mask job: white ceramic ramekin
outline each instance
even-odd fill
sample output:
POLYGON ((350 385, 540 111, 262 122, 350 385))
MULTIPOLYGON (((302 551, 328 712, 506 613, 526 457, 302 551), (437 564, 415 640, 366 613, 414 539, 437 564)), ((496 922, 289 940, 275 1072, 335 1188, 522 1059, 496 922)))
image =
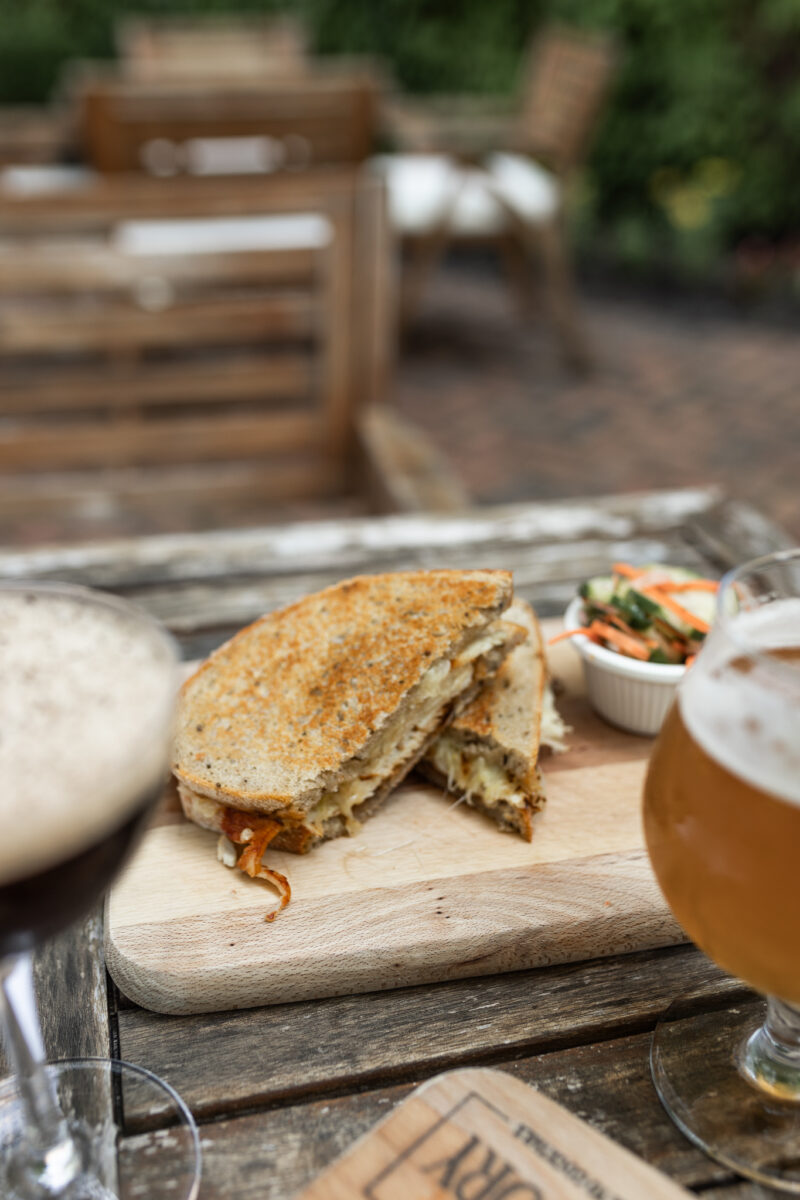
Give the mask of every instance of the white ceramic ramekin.
MULTIPOLYGON (((685 672, 685 666, 643 662, 598 645, 583 635, 576 635, 569 640, 582 659, 588 698, 598 713, 609 722, 630 732, 643 735, 656 735, 674 699, 676 689, 685 672)), ((564 629, 580 628, 583 624, 583 600, 577 596, 567 608, 564 618, 564 629)))

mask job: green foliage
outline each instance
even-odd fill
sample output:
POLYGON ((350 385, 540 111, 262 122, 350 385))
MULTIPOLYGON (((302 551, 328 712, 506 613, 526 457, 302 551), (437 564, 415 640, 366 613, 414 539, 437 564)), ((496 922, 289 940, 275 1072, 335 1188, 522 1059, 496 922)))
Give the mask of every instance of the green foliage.
POLYGON ((580 0, 553 0, 550 11, 576 23, 591 23, 614 31, 624 56, 614 93, 590 158, 597 200, 594 215, 601 224, 630 234, 631 223, 688 259, 703 261, 703 247, 716 251, 754 233, 779 241, 797 233, 800 202, 800 6, 794 0, 580 0))
POLYGON ((622 58, 612 94, 595 140, 578 211, 578 227, 584 237, 603 236, 624 259, 645 262, 654 255, 674 255, 698 271, 745 236, 758 235, 778 243, 797 234, 800 209, 800 0, 287 0, 83 0, 0 0, 0 102, 33 102, 49 95, 65 59, 112 54, 114 21, 127 13, 268 12, 287 6, 306 18, 318 53, 375 53, 389 65, 399 86, 415 92, 467 91, 514 94, 524 49, 538 24, 549 19, 611 31, 618 42, 622 58))

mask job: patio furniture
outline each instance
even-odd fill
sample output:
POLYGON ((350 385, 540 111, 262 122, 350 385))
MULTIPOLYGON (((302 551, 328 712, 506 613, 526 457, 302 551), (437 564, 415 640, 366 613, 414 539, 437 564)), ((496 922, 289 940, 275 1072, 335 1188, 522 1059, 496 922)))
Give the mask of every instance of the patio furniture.
POLYGON ((13 164, 50 164, 60 162, 71 147, 71 115, 65 106, 5 106, 0 106, 0 167, 13 164))
MULTIPOLYGON (((696 988, 692 1010, 715 1013, 721 1025, 743 997, 741 985, 722 976, 699 951, 685 944, 504 973, 492 962, 465 962, 447 980, 380 991, 279 1004, 271 1007, 167 1017, 139 1008, 109 983, 103 965, 103 921, 97 912, 38 953, 37 985, 49 1056, 117 1054, 158 1073, 181 1092, 201 1123, 204 1170, 202 1194, 228 1200, 259 1196, 288 1200, 425 1078, 454 1066, 496 1066, 535 1086, 694 1192, 741 1200, 752 1190, 685 1140, 662 1109, 648 1073, 650 1034, 659 1015, 677 994, 696 988)), ((0 579, 66 579, 121 592, 165 621, 179 637, 186 657, 202 655, 256 615, 349 574, 435 565, 513 567, 517 589, 545 618, 562 612, 580 580, 618 558, 665 558, 717 574, 732 564, 789 543, 784 534, 753 508, 699 489, 491 509, 463 516, 377 518, 170 538, 127 539, 111 544, 0 554, 0 579)), ((170 1136, 161 1113, 130 1114, 119 1145, 133 1160, 144 1192, 152 1143, 170 1136)), ((422 904, 424 919, 439 923, 440 937, 466 936, 487 917, 481 905, 452 912, 443 878, 422 904)), ((189 922, 172 944, 177 953, 191 934, 189 922)))
POLYGON ((410 262, 404 282, 402 312, 406 323, 417 313, 428 278, 452 242, 490 243, 500 248, 512 281, 528 312, 531 300, 529 257, 534 252, 541 258, 547 307, 568 359, 582 366, 588 361, 588 351, 576 311, 565 224, 569 187, 584 158, 612 74, 615 52, 606 37, 550 27, 535 41, 524 76, 523 95, 515 118, 504 116, 497 106, 480 99, 441 99, 426 108, 422 101, 407 108, 397 104, 390 126, 401 137, 400 153, 378 157, 374 165, 387 182, 392 225, 410 247, 410 262))
POLYGON ((308 59, 308 33, 300 20, 287 14, 265 17, 232 17, 218 14, 192 17, 158 16, 128 18, 119 22, 115 30, 116 45, 123 72, 127 78, 150 81, 250 76, 265 78, 281 77, 301 72, 306 68, 308 59))
POLYGON ((359 438, 360 421, 368 409, 370 430, 381 429, 393 355, 393 285, 381 186, 375 179, 344 171, 244 182, 232 192, 215 181, 100 180, 62 193, 0 198, 0 417, 0 532, 22 538, 25 528, 98 534, 105 529, 165 529, 263 520, 266 505, 307 500, 359 503, 431 504, 421 470, 419 495, 408 476, 400 490, 381 480, 392 455, 363 461, 376 437, 359 438))
POLYGON ((373 144, 378 88, 376 79, 364 67, 347 71, 265 79, 249 76, 221 79, 139 80, 87 68, 82 79, 74 78, 69 89, 77 95, 85 156, 90 166, 102 172, 145 171, 156 176, 234 174, 260 174, 322 166, 359 164, 368 156, 373 144))

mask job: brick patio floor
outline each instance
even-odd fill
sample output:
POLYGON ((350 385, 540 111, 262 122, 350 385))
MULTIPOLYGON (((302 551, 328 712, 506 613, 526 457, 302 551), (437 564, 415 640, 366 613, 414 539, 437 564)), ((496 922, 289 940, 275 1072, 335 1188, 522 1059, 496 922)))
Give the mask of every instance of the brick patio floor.
POLYGON ((543 319, 522 317, 501 277, 487 263, 452 263, 437 274, 403 348, 394 392, 397 408, 426 431, 459 472, 475 501, 486 503, 711 483, 720 484, 728 494, 753 502, 800 539, 800 339, 791 329, 686 302, 583 296, 582 309, 597 365, 590 375, 579 379, 561 364, 556 343, 543 319))

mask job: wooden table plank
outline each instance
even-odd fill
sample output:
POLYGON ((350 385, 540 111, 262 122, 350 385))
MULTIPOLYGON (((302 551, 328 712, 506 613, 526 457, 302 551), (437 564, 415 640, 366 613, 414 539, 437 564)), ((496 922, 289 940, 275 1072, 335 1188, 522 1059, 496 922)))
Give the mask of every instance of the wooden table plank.
MULTIPOLYGON (((251 1114, 202 1126, 204 1182, 200 1200, 287 1200, 360 1137, 432 1072, 420 1072, 404 1084, 251 1114)), ((704 1188, 712 1184, 731 1186, 733 1176, 686 1140, 664 1113, 651 1082, 648 1063, 650 1034, 642 1033, 601 1043, 523 1057, 500 1068, 534 1086, 683 1185, 704 1188)), ((145 1171, 149 1136, 131 1142, 145 1171)), ((259 1059, 266 1074, 270 1070, 268 1048, 259 1059)))
POLYGON ((722 569, 777 550, 790 549, 796 545, 796 540, 763 514, 747 503, 729 500, 692 515, 687 522, 687 532, 704 555, 719 565, 722 569))
MULTIPOLYGON (((107 998, 107 987, 103 953, 102 909, 98 908, 74 926, 45 943, 35 954, 34 979, 47 1056, 51 1059, 109 1055, 112 1031, 107 998)), ((0 1046, 0 1077, 8 1069, 0 1046)))
MULTIPOLYGON (((537 1086, 679 1181, 717 1200, 751 1200, 766 1194, 736 1180, 682 1138, 660 1107, 646 1068, 650 1028, 674 995, 697 987, 700 1005, 721 1012, 741 990, 689 946, 501 976, 235 1013, 170 1019, 125 1006, 118 1015, 121 1054, 162 1074, 183 1092, 202 1120, 206 1164, 202 1200, 287 1199, 421 1079, 462 1063, 498 1065, 537 1086)), ((63 578, 125 592, 163 616, 195 647, 220 640, 226 630, 300 593, 350 573, 418 565, 512 565, 521 591, 544 615, 559 611, 576 581, 613 557, 666 558, 716 571, 791 542, 784 532, 747 505, 724 500, 712 488, 478 510, 462 516, 355 519, 261 529, 163 537, 0 554, 0 578, 63 578)), ((115 1026, 106 1009, 97 922, 91 921, 46 948, 36 972, 50 1054, 106 1053, 115 1026)), ((145 1174, 147 1138, 137 1146, 145 1174)))
POLYGON ((713 1007, 723 1003, 738 986, 689 946, 510 974, 379 993, 281 1005, 255 1010, 170 1018, 135 1008, 119 1012, 121 1054, 167 1078, 203 1120, 246 1107, 282 1103, 325 1092, 340 1093, 366 1086, 379 1086, 424 1070, 427 1075, 460 1065, 511 1060, 522 1053, 607 1038, 649 1028, 674 996, 696 987, 713 1007))
POLYGON ((246 578, 336 571, 342 574, 389 569, 388 563, 405 562, 430 565, 431 559, 444 562, 450 552, 468 556, 472 566, 483 549, 503 557, 518 546, 531 547, 596 539, 623 541, 651 536, 658 540, 716 506, 721 496, 715 488, 699 488, 482 509, 460 516, 423 514, 378 518, 356 518, 197 534, 163 535, 0 554, 0 578, 60 578, 112 589, 140 588, 162 582, 212 579, 223 576, 246 578))
MULTIPOLYGON (((660 537, 599 540, 595 539, 554 545, 473 548, 453 547, 434 552, 423 561, 408 557, 382 564, 385 569, 406 570, 421 566, 471 569, 478 560, 482 568, 499 568, 513 571, 516 593, 533 601, 541 615, 563 611, 582 579, 605 572, 612 561, 668 561, 675 565, 705 570, 707 564, 677 533, 660 537)), ((353 573, 346 564, 320 571, 245 578, 227 575, 211 580, 181 582, 136 589, 126 589, 126 594, 179 634, 205 627, 234 627, 247 622, 255 615, 285 606, 304 595, 330 585, 353 573)))

